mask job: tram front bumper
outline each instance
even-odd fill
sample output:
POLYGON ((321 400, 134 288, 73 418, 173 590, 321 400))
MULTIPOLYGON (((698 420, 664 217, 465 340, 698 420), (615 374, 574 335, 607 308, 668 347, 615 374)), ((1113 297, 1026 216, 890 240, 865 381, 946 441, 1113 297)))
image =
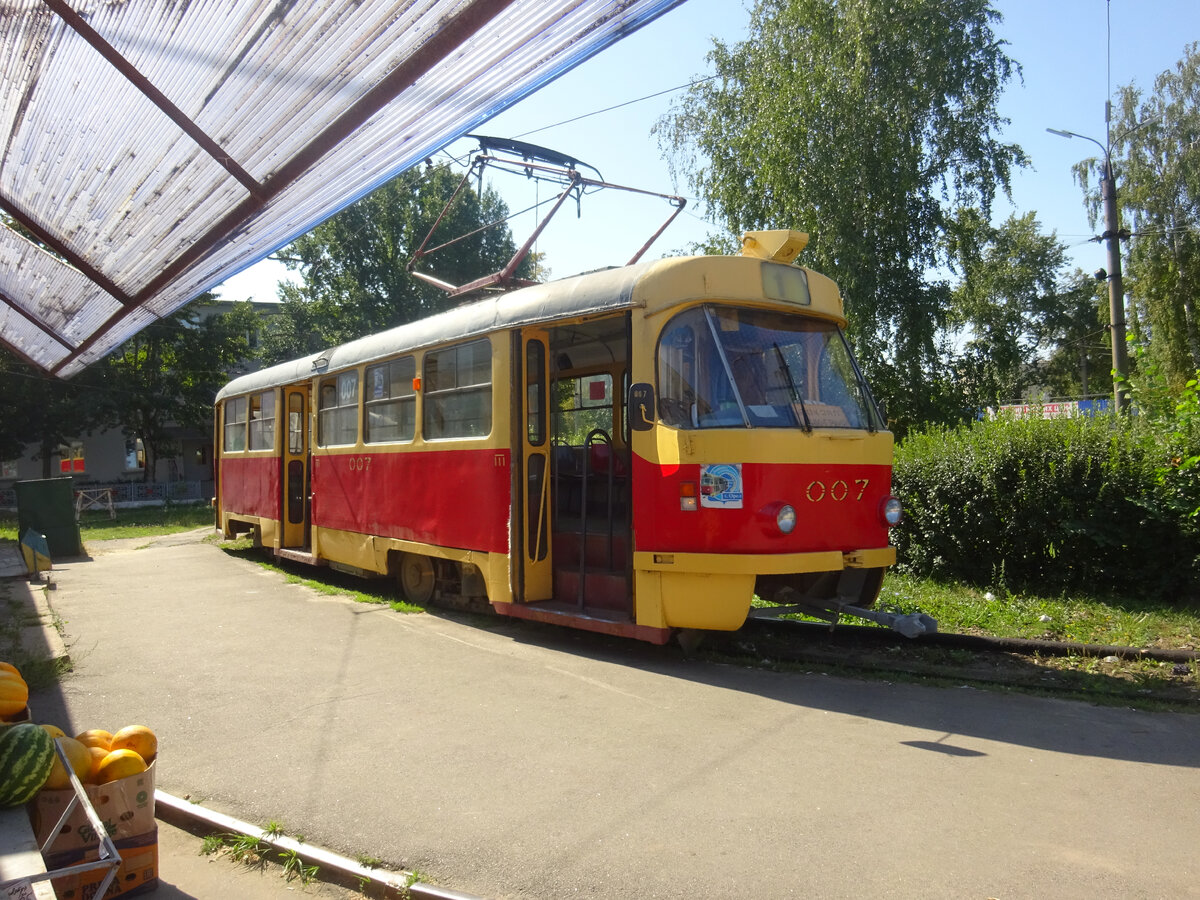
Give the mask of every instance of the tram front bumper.
POLYGON ((732 631, 741 627, 747 617, 758 579, 831 578, 835 585, 842 574, 874 569, 878 573, 895 562, 895 547, 850 550, 781 554, 724 554, 635 551, 634 561, 636 619, 638 624, 661 628, 679 628, 732 631))
POLYGON ((848 551, 822 551, 802 553, 770 554, 675 553, 654 551, 634 551, 634 568, 638 570, 703 574, 774 575, 840 571, 844 569, 882 568, 894 565, 896 558, 895 546, 882 548, 864 549, 848 551))

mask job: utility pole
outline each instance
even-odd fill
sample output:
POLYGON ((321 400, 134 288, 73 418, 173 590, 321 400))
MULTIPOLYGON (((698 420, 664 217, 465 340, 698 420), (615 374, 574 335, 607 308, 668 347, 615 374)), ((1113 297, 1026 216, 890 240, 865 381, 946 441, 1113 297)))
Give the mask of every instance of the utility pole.
MULTIPOLYGON (((1106 275, 1109 287, 1110 323, 1115 410, 1119 413, 1126 412, 1129 404, 1126 383, 1129 371, 1126 343, 1126 326, 1120 244, 1120 238, 1130 236, 1120 229, 1116 190, 1111 155, 1111 143, 1105 144, 1093 138, 1070 131, 1048 128, 1048 132, 1068 139, 1078 137, 1096 144, 1103 152, 1102 191, 1105 231, 1097 240, 1106 240, 1108 269, 1106 275)), ((1157 122, 1161 118, 1156 116, 1140 123, 1120 135, 1118 140, 1147 125, 1157 122)), ((1109 117, 1106 105, 1106 123, 1109 117)))
POLYGON ((1127 411, 1129 402, 1126 381, 1129 371, 1126 341, 1126 326, 1121 261, 1119 215, 1117 204, 1115 183, 1109 150, 1105 147, 1105 155, 1102 192, 1105 224, 1105 232, 1100 237, 1107 241, 1108 277, 1112 357, 1114 384, 1114 399, 1117 413, 1122 414, 1127 411))

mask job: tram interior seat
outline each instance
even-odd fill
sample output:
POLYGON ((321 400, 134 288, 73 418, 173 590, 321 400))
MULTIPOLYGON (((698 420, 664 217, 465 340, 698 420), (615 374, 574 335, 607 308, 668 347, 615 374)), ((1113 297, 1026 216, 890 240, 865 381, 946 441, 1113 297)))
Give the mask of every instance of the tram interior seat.
POLYGON ((557 505, 560 512, 569 515, 578 515, 581 507, 580 499, 582 492, 582 447, 576 447, 556 439, 553 456, 555 487, 558 496, 557 505))
POLYGON ((613 467, 614 480, 625 479, 628 475, 628 466, 627 451, 614 447, 611 443, 597 442, 591 445, 589 449, 589 473, 607 477, 610 465, 613 467))
POLYGON ((554 462, 559 476, 576 476, 581 474, 581 454, 582 448, 573 447, 564 442, 556 440, 554 447, 554 462))
POLYGON ((628 449, 615 447, 607 441, 596 441, 588 445, 573 445, 556 442, 554 450, 554 464, 556 468, 557 489, 560 493, 558 508, 564 514, 578 516, 581 510, 585 475, 587 480, 589 518, 607 513, 609 468, 612 467, 613 499, 613 515, 624 515, 626 508, 625 496, 629 473, 628 449), (585 453, 587 464, 586 474, 584 470, 585 453))

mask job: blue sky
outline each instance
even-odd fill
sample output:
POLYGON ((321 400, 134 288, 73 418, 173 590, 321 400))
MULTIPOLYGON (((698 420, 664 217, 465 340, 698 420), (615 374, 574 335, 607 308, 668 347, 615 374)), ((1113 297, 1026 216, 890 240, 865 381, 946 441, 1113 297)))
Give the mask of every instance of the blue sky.
MULTIPOLYGON (((1011 121, 1003 137, 1023 146, 1033 165, 1014 177, 1012 209, 1020 213, 1035 209, 1044 231, 1054 230, 1069 249, 1072 264, 1091 272, 1105 264, 1104 246, 1087 240, 1098 231, 1089 225, 1080 190, 1073 180, 1071 166, 1099 151, 1091 142, 1048 135, 1047 126, 1105 140, 1104 106, 1110 90, 1133 82, 1149 93, 1158 74, 1177 65, 1188 43, 1200 40, 1200 1, 1191 0, 1002 0, 993 5, 1004 17, 995 29, 1023 70, 1023 80, 1009 83, 1000 112, 1011 121), (1107 19, 1111 15, 1111 50, 1107 19)), ((707 75, 705 58, 714 35, 728 42, 744 39, 749 16, 741 0, 690 0, 475 130, 484 134, 521 139, 572 155, 596 167, 610 181, 659 192, 688 194, 685 184, 674 185, 651 130, 676 93, 639 100, 707 75), (618 109, 559 124, 621 103, 618 109)), ((670 213, 664 203, 614 192, 586 196, 579 219, 572 204, 562 209, 538 244, 554 277, 625 262, 670 213)), ((266 261, 246 271, 217 290, 224 299, 272 299, 283 267, 266 261)), ((647 258, 681 248, 710 232, 697 199, 689 197, 688 209, 655 244, 647 258)), ((546 187, 537 195, 531 182, 511 176, 494 182, 514 211, 546 198, 546 187)), ((531 217, 513 222, 514 235, 520 242, 533 227, 531 217)), ((459 156, 476 146, 473 141, 459 141, 447 150, 459 156)), ((997 214, 1005 216, 1011 209, 1002 202, 997 214)), ((803 231, 813 223, 790 223, 803 231)))

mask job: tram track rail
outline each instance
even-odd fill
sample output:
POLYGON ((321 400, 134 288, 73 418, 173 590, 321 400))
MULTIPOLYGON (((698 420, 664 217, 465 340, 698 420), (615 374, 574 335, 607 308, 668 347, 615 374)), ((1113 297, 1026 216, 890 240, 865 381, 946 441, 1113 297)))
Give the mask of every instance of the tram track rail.
POLYGON ((1115 656, 1121 659, 1144 659, 1185 663, 1200 660, 1200 651, 1187 649, 1151 648, 1060 641, 1040 639, 1008 638, 947 632, 926 634, 914 639, 904 637, 888 629, 869 626, 840 624, 833 626, 823 623, 794 620, 752 617, 739 634, 753 633, 753 629, 779 629, 783 633, 826 635, 832 640, 902 646, 908 643, 943 648, 1013 653, 1029 656, 1036 654, 1054 656, 1115 656))

